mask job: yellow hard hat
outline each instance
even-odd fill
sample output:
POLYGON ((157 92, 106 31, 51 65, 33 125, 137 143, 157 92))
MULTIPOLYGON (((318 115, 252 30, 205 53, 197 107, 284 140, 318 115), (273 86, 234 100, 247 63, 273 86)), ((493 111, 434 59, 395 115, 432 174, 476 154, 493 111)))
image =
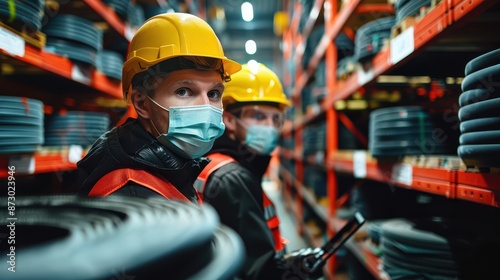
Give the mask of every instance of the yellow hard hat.
POLYGON ((152 17, 145 22, 137 31, 129 44, 127 57, 122 70, 122 88, 125 100, 129 99, 128 93, 130 92, 132 78, 138 73, 145 71, 150 67, 171 58, 183 56, 197 56, 222 59, 225 75, 231 76, 242 68, 240 64, 225 57, 222 46, 214 31, 207 22, 198 17, 191 14, 183 13, 164 13, 152 17))
POLYGON ((291 104, 283 91, 282 85, 277 75, 262 63, 256 63, 254 64, 246 64, 242 65, 242 69, 238 72, 231 76, 231 80, 226 84, 222 99, 224 109, 233 104, 238 103, 250 102, 255 103, 261 102, 272 103, 276 103, 283 109, 291 104))

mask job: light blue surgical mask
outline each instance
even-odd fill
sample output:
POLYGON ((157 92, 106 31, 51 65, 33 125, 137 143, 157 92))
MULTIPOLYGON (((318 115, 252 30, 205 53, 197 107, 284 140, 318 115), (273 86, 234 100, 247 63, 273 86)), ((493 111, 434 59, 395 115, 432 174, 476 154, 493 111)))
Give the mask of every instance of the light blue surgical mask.
POLYGON ((208 152, 212 148, 214 141, 224 133, 225 127, 222 118, 222 110, 211 105, 181 106, 166 108, 162 106, 148 96, 151 101, 164 110, 169 111, 169 125, 168 132, 164 134, 160 133, 152 121, 151 122, 154 128, 159 135, 157 139, 160 143, 182 157, 193 159, 201 157, 208 152))
POLYGON ((247 127, 247 133, 245 143, 251 149, 260 154, 267 155, 271 154, 278 144, 279 134, 277 129, 271 126, 259 125, 251 125, 247 127))
POLYGON ((278 144, 279 134, 278 130, 274 126, 260 125, 248 125, 239 119, 237 118, 235 119, 245 128, 247 132, 246 134, 245 145, 256 153, 264 155, 270 155, 278 144))

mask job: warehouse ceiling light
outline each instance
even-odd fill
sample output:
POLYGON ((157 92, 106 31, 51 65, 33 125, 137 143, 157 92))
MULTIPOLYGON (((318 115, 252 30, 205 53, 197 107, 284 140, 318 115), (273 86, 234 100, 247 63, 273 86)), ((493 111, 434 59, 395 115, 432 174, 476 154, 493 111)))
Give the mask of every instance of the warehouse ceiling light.
POLYGON ((252 21, 254 17, 253 8, 252 4, 248 2, 244 2, 241 6, 241 9, 242 17, 244 21, 248 22, 252 21))
POLYGON ((245 44, 245 49, 247 53, 251 55, 255 54, 257 50, 257 46, 255 41, 251 40, 248 40, 245 44))

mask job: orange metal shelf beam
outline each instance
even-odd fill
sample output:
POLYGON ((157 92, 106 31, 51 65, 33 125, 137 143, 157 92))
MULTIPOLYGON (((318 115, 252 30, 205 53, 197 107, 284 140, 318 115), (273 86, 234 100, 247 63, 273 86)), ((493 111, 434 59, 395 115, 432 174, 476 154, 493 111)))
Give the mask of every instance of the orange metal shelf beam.
POLYGON ((128 38, 127 29, 130 27, 122 21, 115 12, 112 8, 106 5, 100 0, 82 0, 99 15, 109 24, 110 24, 112 28, 129 41, 132 38, 128 38))
MULTIPOLYGON (((13 56, 15 59, 39 68, 68 79, 85 84, 113 97, 122 98, 121 85, 118 83, 111 82, 100 73, 95 70, 91 70, 90 75, 90 83, 88 84, 74 79, 72 75, 75 64, 70 59, 54 54, 45 52, 29 45, 25 45, 25 52, 24 56, 13 56)), ((10 56, 12 56, 3 50, 0 50, 0 52, 10 56)))
POLYGON ((495 4, 498 1, 484 0, 453 0, 452 12, 453 20, 458 21, 463 17, 470 14, 474 13, 478 13, 482 12, 489 7, 495 4))
MULTIPOLYGON (((394 181, 392 177, 395 164, 386 163, 386 164, 379 163, 375 160, 366 160, 366 176, 365 178, 381 182, 385 182, 392 185, 440 195, 452 199, 456 197, 456 171, 443 168, 427 168, 415 166, 412 166, 412 181, 410 185, 394 181)), ((354 174, 354 163, 352 159, 344 157, 335 157, 328 161, 327 168, 333 168, 337 171, 350 174, 354 174)))
MULTIPOLYGON (((33 172, 19 174, 21 173, 16 172, 16 176, 45 173, 75 169, 76 167, 76 162, 69 162, 69 156, 70 150, 67 148, 55 151, 50 151, 44 150, 38 151, 32 154, 22 154, 14 156, 0 156, 0 168, 4 170, 8 170, 7 168, 10 164, 11 158, 17 158, 22 157, 31 158, 34 162, 34 167, 33 172)), ((0 173, 0 178, 7 178, 8 176, 7 172, 3 172, 5 173, 0 173)), ((87 151, 83 151, 82 158, 84 157, 87 151)))
POLYGON ((468 172, 460 169, 457 173, 457 186, 456 195, 457 199, 472 201, 478 203, 496 207, 500 207, 498 195, 500 195, 500 184, 498 183, 500 180, 500 174, 482 173, 468 172))
MULTIPOLYGON (((308 18, 301 33, 301 37, 304 38, 308 38, 314 27, 318 19, 319 12, 321 11, 321 7, 323 4, 325 0, 316 0, 314 6, 312 7, 308 18)), ((297 47, 297 52, 296 50, 295 57, 296 63, 300 63, 302 59, 304 51, 305 51, 304 40, 301 40, 301 41, 297 47)))
MULTIPOLYGON (((412 167, 412 181, 411 185, 407 185, 400 182, 394 182, 392 178, 392 171, 393 165, 389 164, 383 164, 379 165, 376 161, 368 160, 366 164, 368 169, 365 178, 387 183, 395 186, 412 189, 423 192, 431 193, 443 196, 450 199, 455 199, 464 200, 495 207, 500 207, 500 178, 500 174, 482 173, 469 172, 462 170, 454 170, 443 168, 427 168, 415 166, 412 167)), ((353 160, 345 157, 345 156, 330 159, 327 163, 327 168, 334 169, 339 172, 353 174, 353 160)))
POLYGON ((415 23, 414 28, 414 46, 416 50, 431 42, 436 36, 453 23, 453 18, 447 1, 442 1, 431 10, 420 20, 415 23))
POLYGON ((500 190, 500 174, 482 173, 468 172, 460 169, 457 173, 457 184, 469 185, 475 187, 489 189, 493 189, 500 190))
POLYGON ((388 13, 394 13, 394 6, 390 4, 361 4, 356 8, 355 13, 379 13, 383 12, 388 13))
POLYGON ((319 62, 325 53, 326 49, 336 35, 340 32, 350 16, 354 13, 354 11, 358 6, 362 0, 351 0, 341 9, 337 16, 334 20, 333 25, 326 29, 328 32, 324 34, 317 46, 315 52, 310 61, 306 70, 297 82, 294 89, 293 88, 292 97, 295 98, 299 97, 302 90, 306 84, 308 79, 310 75, 312 75, 319 62))
MULTIPOLYGON (((297 34, 300 23, 302 9, 302 5, 297 1, 294 1, 293 14, 290 24, 290 26, 287 32, 286 37, 290 37, 291 38, 295 37, 294 34, 297 34)), ((289 42, 287 43, 292 43, 290 42, 289 42)))

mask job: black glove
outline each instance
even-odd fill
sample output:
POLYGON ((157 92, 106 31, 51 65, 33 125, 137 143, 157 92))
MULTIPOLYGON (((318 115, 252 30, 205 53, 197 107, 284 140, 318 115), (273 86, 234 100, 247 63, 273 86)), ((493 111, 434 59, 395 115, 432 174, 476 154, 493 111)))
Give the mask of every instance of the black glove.
POLYGON ((320 248, 304 248, 285 255, 282 260, 279 261, 279 267, 287 271, 286 276, 284 275, 283 279, 317 279, 324 276, 323 271, 323 264, 321 264, 316 267, 314 266, 319 260, 319 256, 323 255, 323 250, 320 248))

